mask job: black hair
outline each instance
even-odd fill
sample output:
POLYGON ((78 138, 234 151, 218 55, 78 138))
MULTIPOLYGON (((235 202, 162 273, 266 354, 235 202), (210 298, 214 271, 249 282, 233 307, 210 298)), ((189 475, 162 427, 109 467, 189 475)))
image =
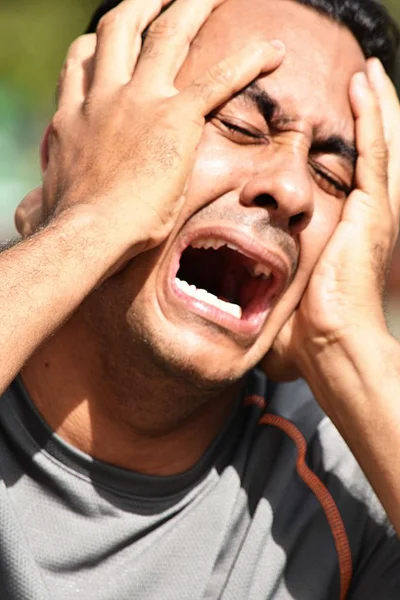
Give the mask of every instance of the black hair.
MULTIPOLYGON (((347 27, 353 34, 363 51, 366 58, 375 57, 380 59, 389 75, 393 76, 398 48, 400 41, 400 31, 395 21, 390 15, 388 11, 379 0, 293 0, 303 5, 308 6, 331 19, 347 27)), ((123 0, 104 0, 94 14, 88 28, 87 33, 94 32, 101 17, 123 0)))

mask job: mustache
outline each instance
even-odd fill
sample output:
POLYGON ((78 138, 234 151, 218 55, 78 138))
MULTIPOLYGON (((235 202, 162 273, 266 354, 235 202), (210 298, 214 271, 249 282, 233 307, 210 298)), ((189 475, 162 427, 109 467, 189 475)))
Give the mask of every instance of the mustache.
POLYGON ((193 227, 206 222, 210 224, 221 224, 234 226, 248 231, 250 236, 264 246, 268 246, 277 247, 286 255, 290 262, 293 276, 296 272, 298 267, 300 250, 298 241, 286 230, 279 225, 271 216, 269 212, 255 207, 254 210, 246 208, 246 211, 242 211, 222 208, 211 203, 202 208, 189 219, 185 227, 193 227))

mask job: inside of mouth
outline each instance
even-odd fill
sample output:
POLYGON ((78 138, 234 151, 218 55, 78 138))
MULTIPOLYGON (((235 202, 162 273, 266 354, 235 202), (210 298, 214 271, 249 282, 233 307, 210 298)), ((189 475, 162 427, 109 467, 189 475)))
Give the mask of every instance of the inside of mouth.
POLYGON ((265 304, 265 298, 271 285, 272 275, 267 279, 263 277, 252 277, 251 270, 254 263, 251 259, 236 251, 225 246, 217 250, 188 247, 183 253, 180 260, 180 264, 176 277, 182 281, 186 281, 189 285, 193 285, 200 290, 204 290, 222 300, 229 303, 237 305, 242 309, 242 318, 248 318, 261 311, 265 304))

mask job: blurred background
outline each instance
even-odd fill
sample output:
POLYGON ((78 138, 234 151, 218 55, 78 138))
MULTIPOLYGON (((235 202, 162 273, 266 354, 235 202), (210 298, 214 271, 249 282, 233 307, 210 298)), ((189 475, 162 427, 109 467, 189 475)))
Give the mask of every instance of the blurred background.
MULTIPOLYGON (((0 241, 14 237, 13 213, 17 204, 27 192, 40 183, 40 172, 38 148, 42 133, 54 110, 54 92, 59 72, 67 49, 72 40, 84 31, 93 12, 101 0, 0 0, 0 241)), ((400 246, 396 251, 390 278, 388 300, 388 319, 393 332, 400 340, 400 246)), ((391 13, 400 21, 400 0, 384 0, 391 13)), ((400 91, 400 59, 396 84, 400 91)))

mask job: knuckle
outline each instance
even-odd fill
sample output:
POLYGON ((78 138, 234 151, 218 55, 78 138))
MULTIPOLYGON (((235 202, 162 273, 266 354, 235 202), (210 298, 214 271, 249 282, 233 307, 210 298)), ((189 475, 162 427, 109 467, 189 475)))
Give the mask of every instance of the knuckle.
POLYGON ((141 55, 147 59, 156 58, 162 50, 160 42, 174 38, 178 36, 179 30, 176 24, 169 22, 164 19, 160 19, 152 23, 148 29, 142 50, 141 55))
POLYGON ((382 183, 387 189, 389 176, 388 172, 389 154, 388 148, 385 142, 381 139, 377 139, 371 143, 370 148, 370 155, 372 164, 371 169, 378 182, 382 183))
POLYGON ((119 14, 115 11, 110 11, 101 17, 97 25, 96 30, 96 34, 99 36, 103 35, 112 30, 118 25, 119 19, 119 14))
POLYGON ((55 140, 59 140, 65 127, 66 120, 66 116, 62 110, 58 109, 53 116, 49 128, 49 140, 53 141, 55 140))
POLYGON ((90 43, 94 38, 94 34, 90 34, 86 35, 82 35, 77 38, 70 46, 68 53, 67 58, 79 58, 87 47, 88 43, 90 43))
POLYGON ((78 62, 76 58, 71 56, 68 56, 63 66, 62 78, 64 79, 68 74, 70 72, 77 66, 78 62))
POLYGON ((56 90, 56 104, 58 105, 61 96, 67 79, 70 73, 77 67, 79 63, 78 63, 77 59, 70 56, 68 56, 64 63, 61 71, 58 78, 56 90))
POLYGON ((147 37, 152 39, 165 38, 169 38, 173 37, 177 35, 179 31, 177 24, 173 23, 169 20, 160 18, 152 23, 148 29, 147 37))
POLYGON ((62 128, 65 120, 64 115, 62 110, 57 110, 53 116, 52 120, 51 121, 51 128, 53 133, 55 133, 59 132, 62 128))
POLYGON ((209 79, 214 83, 225 87, 229 87, 234 79, 234 72, 230 64, 226 61, 223 61, 213 66, 209 71, 209 79))
POLYGON ((387 146, 383 139, 377 139, 372 142, 370 148, 371 156, 375 161, 386 164, 388 163, 389 154, 387 146))

